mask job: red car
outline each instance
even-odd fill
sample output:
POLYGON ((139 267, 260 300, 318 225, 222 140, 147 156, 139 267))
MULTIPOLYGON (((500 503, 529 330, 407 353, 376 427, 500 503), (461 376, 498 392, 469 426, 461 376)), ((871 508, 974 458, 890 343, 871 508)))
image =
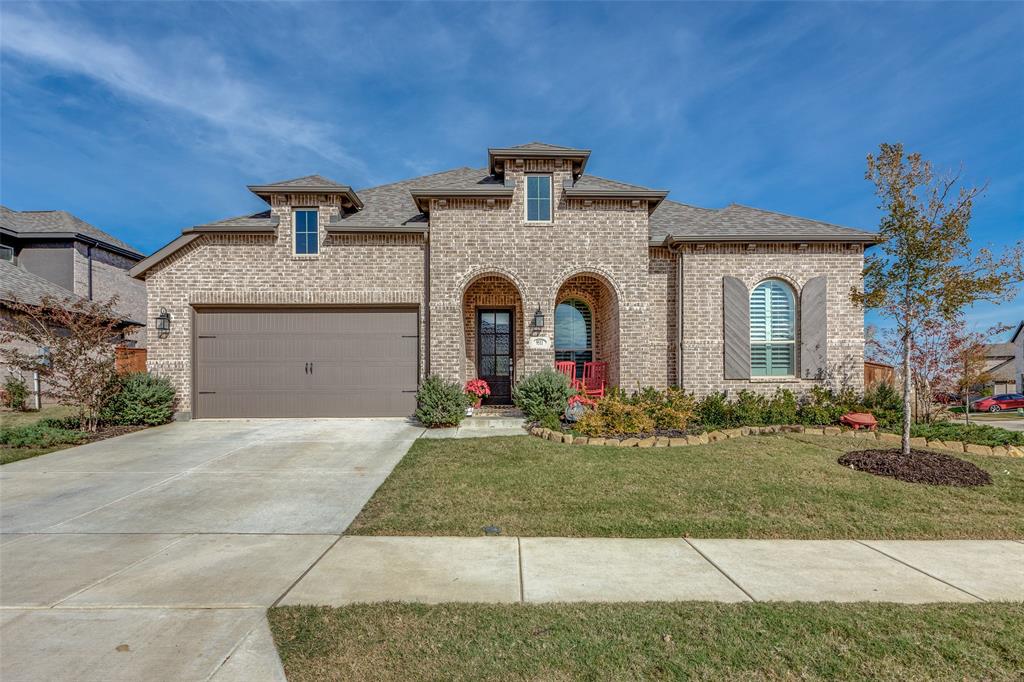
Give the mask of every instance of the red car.
POLYGON ((998 412, 1005 410, 1014 410, 1018 408, 1024 408, 1024 394, 1017 393, 1013 394, 1004 394, 983 398, 972 403, 972 409, 977 411, 998 412))

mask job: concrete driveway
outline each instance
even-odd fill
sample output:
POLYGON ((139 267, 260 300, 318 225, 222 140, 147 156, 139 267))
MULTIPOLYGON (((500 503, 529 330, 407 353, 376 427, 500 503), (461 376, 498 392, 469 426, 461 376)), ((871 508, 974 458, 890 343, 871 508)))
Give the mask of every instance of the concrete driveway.
POLYGON ((323 556, 423 430, 402 419, 347 420, 237 420, 176 423, 3 466, 0 471, 0 672, 2 680, 244 680, 284 679, 263 614, 323 556))

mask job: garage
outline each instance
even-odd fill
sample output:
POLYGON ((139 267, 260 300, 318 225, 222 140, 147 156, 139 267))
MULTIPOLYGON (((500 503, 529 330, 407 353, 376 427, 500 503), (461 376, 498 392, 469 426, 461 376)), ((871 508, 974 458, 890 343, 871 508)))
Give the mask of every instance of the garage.
POLYGON ((408 416, 414 412, 418 373, 418 314, 416 309, 390 308, 205 308, 195 310, 194 339, 195 377, 194 418, 257 417, 349 417, 408 416))

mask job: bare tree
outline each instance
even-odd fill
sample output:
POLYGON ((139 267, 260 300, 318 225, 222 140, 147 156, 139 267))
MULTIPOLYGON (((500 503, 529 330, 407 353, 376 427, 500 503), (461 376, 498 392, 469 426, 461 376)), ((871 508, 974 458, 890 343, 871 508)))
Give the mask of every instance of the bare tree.
POLYGON ((115 312, 116 296, 105 303, 81 299, 72 301, 45 297, 38 304, 6 300, 7 313, 0 321, 0 358, 7 364, 27 372, 37 372, 45 379, 43 395, 52 398, 62 404, 78 408, 82 427, 91 431, 96 431, 100 411, 116 389, 115 347, 123 338, 124 330, 132 325, 115 312))

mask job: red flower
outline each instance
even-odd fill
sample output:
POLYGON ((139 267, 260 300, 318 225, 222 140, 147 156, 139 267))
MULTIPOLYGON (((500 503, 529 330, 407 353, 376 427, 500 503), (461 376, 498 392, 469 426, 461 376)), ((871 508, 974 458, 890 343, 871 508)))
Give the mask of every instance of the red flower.
POLYGON ((571 406, 579 404, 592 408, 596 407, 597 403, 593 400, 586 396, 581 394, 575 394, 570 396, 567 403, 571 406))
POLYGON ((478 398, 482 398, 490 395, 491 391, 486 381, 479 379, 473 379, 466 383, 464 391, 468 394, 476 396, 478 398))

